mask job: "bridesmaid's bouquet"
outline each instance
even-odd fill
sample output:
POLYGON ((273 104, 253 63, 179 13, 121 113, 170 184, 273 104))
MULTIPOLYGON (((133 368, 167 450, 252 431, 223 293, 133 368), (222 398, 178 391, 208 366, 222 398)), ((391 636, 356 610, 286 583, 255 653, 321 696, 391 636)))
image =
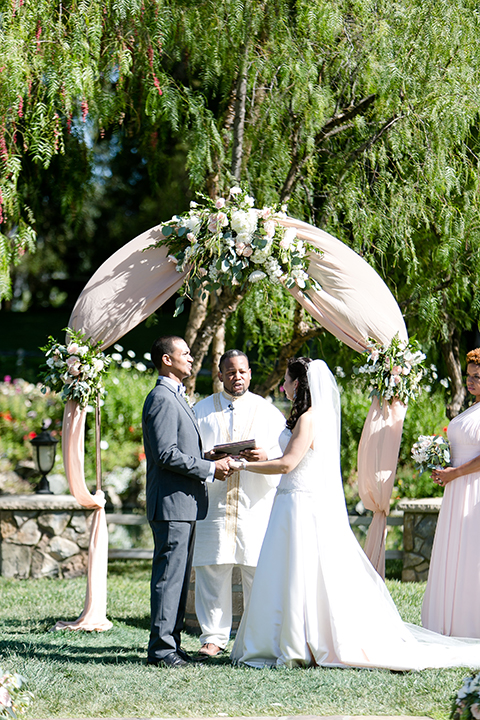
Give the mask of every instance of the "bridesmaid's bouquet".
POLYGON ((434 435, 430 436, 420 435, 417 442, 413 446, 411 450, 412 457, 419 469, 421 474, 429 469, 431 470, 439 467, 444 468, 450 466, 451 460, 449 441, 443 435, 434 435))
POLYGON ((480 720, 480 673, 472 677, 468 677, 464 679, 464 684, 458 691, 453 701, 450 717, 453 720, 469 720, 473 718, 476 720, 480 720))

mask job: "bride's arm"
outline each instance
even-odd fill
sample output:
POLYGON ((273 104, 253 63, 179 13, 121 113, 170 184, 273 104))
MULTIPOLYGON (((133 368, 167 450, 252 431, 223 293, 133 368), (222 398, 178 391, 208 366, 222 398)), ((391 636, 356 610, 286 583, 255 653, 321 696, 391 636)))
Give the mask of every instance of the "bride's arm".
POLYGON ((271 460, 255 462, 248 462, 244 460, 238 461, 230 460, 230 467, 235 470, 241 469, 245 469, 251 472, 263 474, 284 474, 293 470, 303 458, 311 445, 314 437, 313 418, 311 411, 307 411, 298 420, 292 432, 292 436, 288 444, 282 457, 271 460))

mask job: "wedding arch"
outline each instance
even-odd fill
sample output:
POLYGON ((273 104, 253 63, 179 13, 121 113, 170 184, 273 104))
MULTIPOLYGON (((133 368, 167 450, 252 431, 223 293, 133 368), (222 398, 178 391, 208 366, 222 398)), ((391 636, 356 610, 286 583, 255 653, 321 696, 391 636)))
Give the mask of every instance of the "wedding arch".
MULTIPOLYGON (((361 353, 367 350, 371 339, 388 346, 396 336, 402 341, 408 342, 407 330, 399 306, 384 282, 369 264, 342 242, 320 229, 281 213, 274 222, 284 230, 295 229, 296 236, 310 248, 307 254, 307 272, 314 285, 304 290, 296 284, 288 289, 299 303, 328 331, 348 346, 361 353)), ((102 341, 102 351, 112 345, 156 310, 181 287, 189 270, 180 271, 165 245, 165 225, 160 224, 139 235, 113 254, 94 274, 78 298, 69 322, 69 328, 82 333, 94 343, 102 341)), ((396 398, 389 402, 374 397, 365 422, 358 450, 358 480, 360 496, 366 508, 374 513, 366 540, 365 552, 380 575, 384 576, 386 522, 395 475, 406 405, 396 398)), ((64 413, 62 444, 65 469, 71 492, 81 505, 95 511, 91 530, 85 607, 80 617, 74 622, 58 622, 56 628, 104 630, 112 627, 106 616, 106 585, 108 554, 108 535, 104 505, 104 494, 98 484, 95 494, 89 493, 84 476, 84 438, 86 409, 74 400, 67 400, 64 413)))

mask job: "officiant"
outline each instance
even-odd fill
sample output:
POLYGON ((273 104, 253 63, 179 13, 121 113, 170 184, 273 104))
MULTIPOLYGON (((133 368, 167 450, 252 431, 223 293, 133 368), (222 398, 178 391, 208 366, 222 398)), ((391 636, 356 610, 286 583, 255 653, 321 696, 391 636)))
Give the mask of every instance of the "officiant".
MULTIPOLYGON (((211 656, 219 655, 228 643, 232 622, 232 572, 236 565, 241 571, 244 605, 247 604, 254 574, 280 476, 255 474, 243 470, 234 472, 224 483, 214 483, 209 488, 209 509, 205 520, 198 521, 193 563, 195 570, 195 609, 201 629, 201 654, 211 656)), ((223 385, 223 391, 209 396, 195 405, 194 410, 199 424, 203 447, 210 449, 219 444, 252 440, 251 448, 240 453, 250 462, 276 458, 282 454, 277 440, 285 427, 285 417, 271 402, 249 391, 251 372, 248 357, 241 351, 232 348, 220 358, 218 376, 223 385)))

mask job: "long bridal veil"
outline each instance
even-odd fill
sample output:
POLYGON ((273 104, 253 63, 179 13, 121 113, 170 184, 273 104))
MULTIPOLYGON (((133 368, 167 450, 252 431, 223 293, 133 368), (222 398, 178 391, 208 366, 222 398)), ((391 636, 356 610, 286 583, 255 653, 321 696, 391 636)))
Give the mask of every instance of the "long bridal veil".
POLYGON ((480 642, 441 636, 419 627, 403 622, 384 583, 364 553, 350 528, 341 479, 340 456, 340 396, 335 380, 327 365, 322 360, 314 360, 309 364, 308 375, 315 424, 314 451, 318 459, 318 492, 315 502, 316 552, 318 567, 314 572, 322 586, 322 601, 314 615, 310 612, 306 620, 307 639, 317 664, 380 667, 403 670, 431 667, 462 666, 480 667, 480 642), (318 644, 314 638, 325 633, 327 628, 330 636, 328 654, 322 649, 320 656, 315 652, 315 645, 325 649, 325 637, 318 644))

